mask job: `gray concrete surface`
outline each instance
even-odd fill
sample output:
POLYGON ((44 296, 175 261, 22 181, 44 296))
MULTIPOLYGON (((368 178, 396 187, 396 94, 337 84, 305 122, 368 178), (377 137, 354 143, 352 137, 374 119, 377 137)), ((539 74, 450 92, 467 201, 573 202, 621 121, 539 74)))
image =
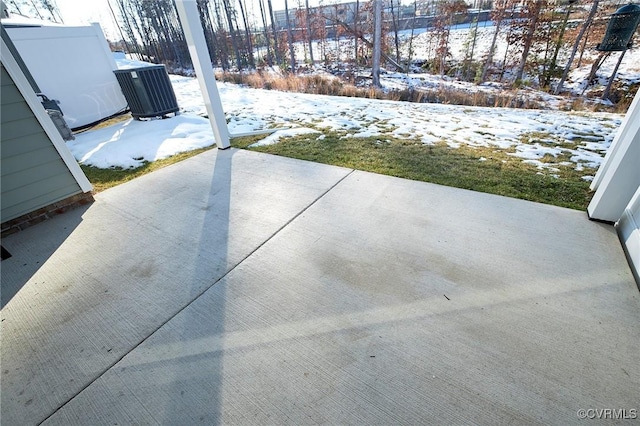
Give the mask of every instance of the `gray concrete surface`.
POLYGON ((626 410, 627 418, 640 408, 640 296, 612 226, 588 221, 585 213, 546 205, 249 152, 214 150, 105 192, 89 208, 64 215, 3 240, 13 257, 2 262, 2 285, 17 293, 2 309, 2 424, 291 424, 578 424, 578 409, 626 410))

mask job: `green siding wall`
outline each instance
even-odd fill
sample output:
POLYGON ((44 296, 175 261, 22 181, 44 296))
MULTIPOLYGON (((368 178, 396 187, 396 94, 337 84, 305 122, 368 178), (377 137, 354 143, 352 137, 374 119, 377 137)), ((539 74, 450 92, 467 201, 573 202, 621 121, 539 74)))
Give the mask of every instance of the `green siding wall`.
POLYGON ((1 179, 1 222, 8 221, 76 194, 82 193, 81 189, 29 107, 6 70, 1 66, 0 150, 1 163, 0 167, 1 179))

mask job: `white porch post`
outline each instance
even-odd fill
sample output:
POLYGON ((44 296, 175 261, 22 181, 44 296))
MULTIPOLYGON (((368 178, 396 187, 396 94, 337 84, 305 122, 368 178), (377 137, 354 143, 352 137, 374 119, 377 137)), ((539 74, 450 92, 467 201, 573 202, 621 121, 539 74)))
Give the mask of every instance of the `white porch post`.
POLYGON ((615 222, 619 220, 633 196, 640 186, 640 91, 635 97, 608 152, 593 181, 591 188, 596 190, 594 196, 587 209, 590 218, 604 221, 615 222))
POLYGON ((230 146, 228 129, 212 66, 201 23, 196 0, 176 0, 177 11, 184 31, 190 54, 204 100, 207 112, 218 148, 225 149, 230 146))

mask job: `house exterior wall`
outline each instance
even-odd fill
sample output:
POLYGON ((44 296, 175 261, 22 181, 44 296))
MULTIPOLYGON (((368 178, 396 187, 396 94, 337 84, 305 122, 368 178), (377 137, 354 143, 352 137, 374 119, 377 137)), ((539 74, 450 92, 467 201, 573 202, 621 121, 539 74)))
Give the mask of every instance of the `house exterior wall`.
POLYGON ((44 129, 27 103, 3 64, 1 68, 1 117, 0 139, 1 169, 1 222, 3 223, 36 210, 84 192, 55 148, 44 129))
POLYGON ((5 27, 9 36, 42 92, 49 98, 59 100, 66 121, 70 128, 79 128, 115 114, 125 109, 128 106, 113 72, 117 66, 99 25, 94 24, 90 26, 80 27, 52 26, 5 27))

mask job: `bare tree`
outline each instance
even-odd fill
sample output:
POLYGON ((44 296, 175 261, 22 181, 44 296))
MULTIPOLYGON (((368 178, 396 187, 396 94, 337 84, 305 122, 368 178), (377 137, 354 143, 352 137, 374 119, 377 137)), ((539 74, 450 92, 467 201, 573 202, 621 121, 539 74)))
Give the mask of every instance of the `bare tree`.
MULTIPOLYGON (((354 56, 355 72, 357 75, 359 68, 359 63, 358 40, 358 36, 360 15, 359 11, 360 7, 360 3, 359 0, 356 0, 355 4, 354 19, 353 27, 354 31, 354 56)), ((355 81, 355 75, 354 78, 355 81)))
POLYGON ((583 23, 579 33, 576 38, 569 58, 565 67, 561 78, 559 82, 554 91, 554 94, 558 95, 561 91, 565 82, 579 46, 582 39, 586 31, 590 26, 598 8, 600 0, 594 0, 591 8, 589 14, 583 23))
POLYGON ((30 0, 30 1, 32 8, 32 14, 33 14, 39 18, 40 20, 44 20, 46 18, 44 18, 34 0, 30 0))
POLYGON ((491 13, 491 18, 495 23, 495 29, 487 56, 483 66, 483 68, 479 83, 486 82, 488 70, 493 61, 497 42, 497 38, 500 32, 502 23, 505 18, 507 9, 508 0, 498 0, 494 8, 491 13))
POLYGON ((124 44, 124 47, 127 53, 138 53, 139 55, 139 52, 135 52, 131 47, 121 27, 118 23, 118 19, 117 18, 114 10, 110 1, 107 1, 108 6, 112 17, 118 29, 121 39, 122 44, 124 44))
POLYGON ((438 69, 441 76, 445 74, 447 56, 448 57, 450 55, 449 46, 449 38, 451 26, 455 23, 456 14, 465 11, 467 7, 463 0, 444 0, 437 5, 437 12, 438 14, 434 22, 435 34, 438 40, 436 50, 436 60, 438 63, 438 69))
POLYGON ((273 11, 272 2, 271 0, 267 0, 268 7, 272 30, 274 43, 274 53, 276 61, 279 65, 282 61, 281 57, 280 52, 278 45, 278 38, 276 24, 273 11))
POLYGON ((473 63, 478 33, 479 18, 477 14, 473 21, 473 25, 469 27, 468 39, 466 43, 466 48, 464 62, 463 67, 462 78, 468 81, 474 80, 475 76, 475 71, 473 71, 473 63))
MULTIPOLYGON (((325 16, 325 18, 331 21, 342 30, 357 37, 359 41, 362 41, 365 46, 373 51, 374 49, 374 43, 365 37, 364 30, 355 31, 354 28, 344 21, 334 18, 336 17, 325 16)), ((382 30, 384 29, 381 22, 381 33, 380 42, 381 46, 380 53, 382 59, 387 63, 393 66, 397 71, 403 72, 405 68, 394 59, 384 52, 384 44, 385 38, 382 30)), ((370 32, 373 32, 375 38, 375 19, 371 24, 370 32)), ((375 5, 375 0, 371 2, 374 7, 375 5)), ((375 16, 372 9, 371 17, 375 16)))
POLYGON ((63 23, 62 18, 60 14, 59 9, 55 1, 47 0, 40 0, 40 2, 43 8, 48 12, 51 17, 51 21, 58 23, 63 23))
POLYGON ((565 14, 562 21, 559 33, 555 46, 554 52, 550 62, 549 66, 543 86, 548 87, 554 74, 557 66, 557 60, 559 52, 562 46, 563 40, 564 35, 566 30, 569 17, 572 11, 575 0, 569 0, 569 4, 566 9, 565 14))
MULTIPOLYGON (((335 65, 337 70, 340 70, 341 66, 341 58, 342 50, 340 46, 340 39, 346 29, 342 26, 336 25, 334 29, 334 36, 335 50, 334 48, 335 54, 335 65)), ((340 4, 336 3, 332 5, 333 10, 332 15, 337 18, 340 14, 339 5, 340 4)))
POLYGON ((519 84, 523 77, 524 71, 531 47, 534 41, 534 37, 542 9, 545 3, 545 0, 535 0, 528 3, 524 11, 527 22, 526 24, 525 33, 523 36, 523 47, 519 66, 516 71, 514 84, 519 84))
POLYGON ((314 63, 313 46, 313 27, 311 21, 311 13, 309 5, 309 0, 305 0, 305 18, 307 29, 307 39, 309 51, 310 61, 312 65, 314 63))
MULTIPOLYGON (((218 35, 216 33, 211 15, 210 0, 198 0, 197 3, 200 15, 200 19, 208 49, 210 58, 212 63, 216 63, 219 62, 225 71, 228 69, 228 64, 219 59, 224 50, 222 45, 219 49, 218 35)), ((172 33, 172 38, 182 39, 184 38, 183 31, 172 33)), ((181 54, 178 58, 179 61, 183 61, 181 54)), ((176 11, 176 17, 177 15, 177 9, 176 11)))
POLYGON ((381 43, 382 33, 382 9, 381 0, 373 0, 374 10, 373 18, 374 22, 373 43, 373 51, 372 74, 372 83, 374 87, 380 87, 380 69, 381 49, 382 41, 381 43))
POLYGON ((125 28, 132 43, 138 46, 138 52, 141 59, 149 61, 152 60, 152 53, 148 38, 147 38, 142 30, 139 20, 140 20, 140 16, 138 12, 138 6, 127 0, 118 0, 119 11, 124 23, 125 28))
POLYGON ((245 11, 246 7, 243 0, 238 0, 239 5, 244 26, 245 36, 245 43, 244 48, 247 53, 250 68, 255 68, 255 63, 253 51, 253 46, 251 34, 250 27, 245 11))
POLYGON ((291 72, 296 73, 296 62, 294 46, 294 42, 289 13, 288 0, 285 0, 285 15, 287 35, 287 40, 289 48, 291 72))
POLYGON ((397 63, 401 63, 400 54, 400 44, 398 30, 399 32, 399 8, 400 6, 398 2, 397 14, 396 12, 396 8, 394 8, 394 0, 390 0, 390 8, 392 24, 394 37, 396 60, 397 63))
POLYGON ((230 64, 231 56, 229 51, 229 47, 227 41, 229 38, 229 33, 225 27, 223 21, 223 15, 221 9, 220 0, 213 0, 213 9, 216 20, 216 33, 218 34, 219 46, 219 50, 221 57, 221 64, 224 71, 230 69, 230 64))
POLYGON ((417 0, 414 0, 413 5, 413 17, 411 27, 411 34, 409 40, 408 53, 408 57, 407 64, 405 72, 409 73, 413 58, 413 43, 414 39, 415 25, 417 13, 417 0))
POLYGON ((62 19, 59 12, 57 5, 50 0, 11 0, 3 2, 9 12, 16 13, 20 15, 58 23, 62 23, 62 19))
MULTIPOLYGON (((324 15, 319 8, 318 12, 313 15, 312 23, 313 29, 314 34, 316 34, 319 41, 321 62, 322 60, 325 64, 328 62, 327 51, 327 40, 328 34, 327 27, 326 23, 327 19, 324 15)), ((322 5, 322 0, 320 2, 322 5)))
POLYGON ((238 36, 234 22, 235 9, 233 9, 231 5, 229 0, 222 0, 223 4, 224 12, 226 17, 233 50, 235 56, 236 64, 238 70, 242 70, 242 58, 240 54, 238 40, 238 36))
POLYGON ((266 49, 266 61, 269 66, 273 66, 273 59, 271 53, 271 44, 266 17, 264 5, 264 0, 259 0, 258 2, 263 25, 263 29, 265 41, 266 49))
POLYGON ((23 11, 21 8, 22 4, 19 1, 15 0, 9 0, 10 2, 9 4, 5 3, 5 4, 8 8, 8 10, 12 13, 16 13, 23 16, 28 16, 23 11))

